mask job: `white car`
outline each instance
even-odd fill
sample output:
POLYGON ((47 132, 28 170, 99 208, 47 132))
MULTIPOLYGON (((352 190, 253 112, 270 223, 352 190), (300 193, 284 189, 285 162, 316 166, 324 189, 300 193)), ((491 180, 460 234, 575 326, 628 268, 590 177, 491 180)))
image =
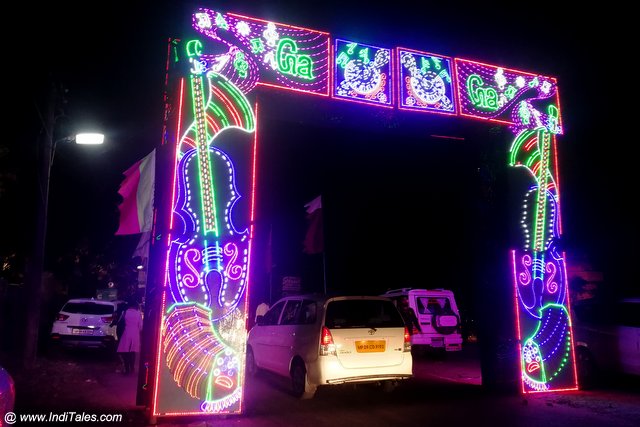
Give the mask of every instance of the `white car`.
POLYGON ((431 348, 448 351, 461 351, 463 340, 461 332, 462 327, 458 308, 452 291, 444 289, 422 289, 403 288, 389 291, 382 295, 393 299, 397 305, 402 298, 407 298, 409 306, 414 310, 422 332, 413 329, 411 344, 417 349, 431 348))
POLYGON ((83 347, 98 347, 115 349, 117 342, 116 326, 110 326, 116 316, 126 303, 122 301, 107 301, 90 298, 69 299, 59 311, 53 324, 50 337, 54 343, 60 343, 66 346, 83 347))
POLYGON ((596 385, 598 381, 606 379, 605 375, 617 375, 622 374, 640 377, 640 298, 627 298, 610 303, 595 299, 578 301, 572 305, 575 350, 577 362, 579 385, 584 388, 596 385))
POLYGON ((264 316, 259 316, 257 324, 249 331, 246 353, 246 367, 248 375, 254 375, 257 369, 264 369, 291 379, 294 396, 312 398, 318 387, 348 383, 380 383, 386 391, 393 390, 398 382, 412 377, 412 362, 410 336, 398 311, 390 299, 377 296, 337 296, 301 295, 285 297, 276 302, 264 316))

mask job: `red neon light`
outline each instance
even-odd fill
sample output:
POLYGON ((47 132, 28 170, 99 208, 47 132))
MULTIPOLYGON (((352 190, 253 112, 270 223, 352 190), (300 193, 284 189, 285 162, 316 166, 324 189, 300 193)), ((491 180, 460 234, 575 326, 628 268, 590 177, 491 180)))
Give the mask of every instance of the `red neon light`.
POLYGON ((257 85, 260 86, 264 86, 266 87, 289 91, 302 93, 319 96, 326 97, 330 96, 329 95, 329 89, 327 89, 327 93, 322 93, 295 88, 278 85, 264 82, 258 82, 257 85))
POLYGON ((281 26, 293 29, 302 30, 313 32, 325 35, 330 35, 330 33, 317 30, 304 27, 290 25, 288 24, 284 24, 274 21, 270 21, 252 17, 250 17, 234 13, 227 13, 227 15, 248 20, 264 23, 272 23, 281 26))
POLYGON ((455 58, 456 62, 458 60, 474 64, 492 68, 501 68, 506 71, 509 71, 515 73, 527 74, 527 75, 536 77, 541 76, 551 79, 557 84, 557 79, 554 77, 544 75, 537 73, 532 73, 505 67, 503 66, 483 63, 478 61, 470 60, 462 58, 455 58))
MULTIPOLYGON (((180 131, 182 120, 183 99, 184 93, 184 78, 180 78, 180 91, 178 111, 178 118, 176 134, 174 157, 174 164, 173 181, 171 203, 171 207, 173 207, 175 200, 176 177, 177 175, 178 153, 180 148, 180 131)), ((172 230, 173 226, 173 216, 171 213, 170 218, 169 230, 172 230)), ((169 212, 173 211, 169 208, 169 212)))
MULTIPOLYGON (((556 86, 556 98, 558 98, 558 93, 557 78, 529 72, 526 72, 502 66, 483 63, 478 61, 470 60, 456 57, 454 60, 456 77, 459 72, 459 62, 465 62, 494 69, 501 68, 506 71, 523 74, 536 77, 540 76, 551 79, 556 86)), ((483 117, 462 112, 461 96, 458 90, 455 95, 459 113, 462 116, 486 121, 510 125, 514 122, 485 117, 483 117)), ((558 111, 560 116, 560 107, 558 103, 558 111)), ((456 80, 456 88, 458 86, 456 80)), ((560 117, 559 121, 560 124, 560 117)))
POLYGON ((554 152, 554 159, 555 179, 556 195, 557 199, 558 213, 557 218, 559 226, 559 234, 562 235, 563 233, 562 217, 561 213, 560 192, 560 177, 558 161, 557 146, 557 141, 555 135, 552 135, 552 144, 554 152))
MULTIPOLYGON (((161 415, 156 412, 157 407, 159 375, 162 351, 162 347, 163 323, 163 319, 165 310, 166 300, 166 292, 167 291, 163 290, 162 295, 160 316, 159 317, 160 324, 159 333, 157 340, 158 343, 156 353, 156 365, 154 382, 154 389, 151 413, 155 415, 161 415)), ((168 275, 168 267, 166 273, 168 275)))
MULTIPOLYGON (((573 328, 571 304, 569 288, 567 281, 567 260, 566 253, 563 251, 562 256, 565 262, 564 264, 565 289, 567 297, 567 310, 569 314, 568 319, 569 319, 570 341, 571 350, 573 367, 574 377, 574 386, 576 390, 579 389, 577 369, 576 359, 575 354, 575 349, 573 328)), ((555 390, 558 391, 563 391, 561 390, 555 390)))
POLYGON ((516 320, 517 338, 519 369, 520 375, 521 393, 526 394, 527 392, 525 388, 524 379, 523 381, 522 362, 521 358, 522 356, 522 342, 520 321, 519 308, 518 288, 517 279, 515 251, 516 250, 512 250, 512 264, 513 268, 514 288, 514 302, 516 314, 516 320))
POLYGON ((398 77, 396 86, 398 98, 397 103, 398 109, 404 111, 408 111, 422 113, 431 113, 452 116, 458 115, 459 107, 453 111, 440 111, 436 109, 423 109, 403 107, 400 101, 401 88, 403 83, 400 78, 400 74, 398 70, 400 66, 400 50, 422 55, 447 59, 451 65, 451 76, 450 74, 452 91, 451 95, 456 101, 456 107, 458 95, 457 92, 457 82, 455 78, 456 71, 453 65, 453 58, 451 57, 439 54, 402 47, 396 47, 396 64, 394 64, 394 76, 398 77))

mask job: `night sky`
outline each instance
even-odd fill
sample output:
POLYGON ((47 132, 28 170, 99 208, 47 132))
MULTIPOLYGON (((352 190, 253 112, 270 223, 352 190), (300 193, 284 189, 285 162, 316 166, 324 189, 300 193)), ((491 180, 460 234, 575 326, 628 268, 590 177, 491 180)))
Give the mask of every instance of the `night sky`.
MULTIPOLYGON (((465 119, 424 117, 422 124, 413 114, 404 128, 352 126, 345 117, 364 123, 385 123, 385 113, 368 106, 348 110, 334 113, 343 120, 311 122, 305 118, 287 120, 286 113, 274 112, 272 121, 265 121, 259 226, 274 229, 275 261, 280 273, 300 274, 310 261, 301 256, 305 204, 321 192, 326 196, 328 258, 333 286, 384 289, 398 285, 465 288, 475 279, 471 261, 478 250, 477 241, 482 224, 478 204, 478 166, 495 155, 496 147, 466 128, 465 119), (465 135, 465 140, 447 140, 429 137, 435 128, 453 136, 465 135)), ((522 3, 518 9, 481 3, 421 3, 420 9, 368 6, 363 2, 294 2, 212 1, 193 4, 331 32, 332 36, 380 45, 408 47, 558 77, 565 135, 560 136, 560 185, 564 222, 564 247, 569 257, 584 257, 605 274, 606 285, 630 294, 636 287, 632 266, 638 258, 638 216, 633 207, 637 180, 633 163, 638 150, 630 111, 624 112, 626 92, 633 89, 632 77, 624 66, 630 46, 623 21, 632 15, 620 9, 581 10, 578 19, 571 10, 558 11, 542 3, 522 3)), ((68 249, 84 238, 97 249, 128 253, 137 238, 116 236, 119 197, 117 191, 124 170, 158 145, 161 135, 167 38, 180 35, 188 2, 117 2, 103 2, 98 9, 52 4, 21 14, 10 34, 12 69, 4 84, 9 93, 9 137, 2 142, 2 173, 15 174, 2 198, 2 240, 25 248, 32 215, 33 182, 34 147, 39 129, 37 104, 41 112, 50 74, 67 86, 65 112, 73 123, 99 118, 98 125, 105 129, 107 140, 103 147, 59 146, 52 171, 49 228, 49 258, 68 249)), ((509 136, 497 135, 503 145, 509 136)))

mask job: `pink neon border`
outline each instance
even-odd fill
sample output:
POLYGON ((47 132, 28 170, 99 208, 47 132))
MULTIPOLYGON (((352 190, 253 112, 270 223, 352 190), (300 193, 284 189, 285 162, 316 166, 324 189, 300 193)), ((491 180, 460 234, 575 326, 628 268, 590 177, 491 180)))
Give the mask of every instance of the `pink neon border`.
MULTIPOLYGON (((455 64, 456 84, 458 81, 458 77, 459 71, 458 62, 465 62, 492 68, 500 68, 515 73, 525 74, 531 76, 539 76, 547 78, 553 81, 556 86, 556 91, 555 98, 558 107, 558 111, 559 119, 558 117, 559 126, 562 126, 562 113, 559 100, 559 87, 557 83, 557 78, 540 74, 523 71, 498 65, 494 65, 472 60, 455 57, 454 60, 455 64)), ((459 91, 456 91, 456 99, 459 115, 462 116, 480 120, 504 124, 511 125, 515 124, 511 121, 508 121, 479 116, 465 113, 462 112, 462 108, 460 104, 460 96, 459 91)))
POLYGON ((358 44, 378 49, 388 49, 390 57, 390 79, 394 78, 397 74, 395 68, 395 48, 388 48, 380 46, 377 46, 365 43, 356 42, 352 40, 343 39, 339 38, 335 38, 331 55, 332 63, 331 70, 330 95, 331 99, 378 107, 390 109, 395 109, 395 84, 390 81, 390 87, 391 99, 389 104, 384 104, 368 101, 339 96, 335 95, 335 89, 333 80, 335 73, 334 65, 335 57, 335 44, 339 41, 354 42, 358 44))
POLYGON ((328 57, 327 64, 328 69, 327 88, 326 93, 322 93, 293 88, 272 83, 266 83, 258 81, 257 85, 266 87, 279 89, 325 97, 330 97, 331 87, 331 71, 332 67, 331 46, 331 38, 330 33, 303 27, 280 23, 279 22, 250 17, 234 13, 227 13, 225 14, 236 18, 248 20, 261 23, 272 23, 278 26, 299 30, 302 30, 316 33, 327 36, 327 53, 328 57))

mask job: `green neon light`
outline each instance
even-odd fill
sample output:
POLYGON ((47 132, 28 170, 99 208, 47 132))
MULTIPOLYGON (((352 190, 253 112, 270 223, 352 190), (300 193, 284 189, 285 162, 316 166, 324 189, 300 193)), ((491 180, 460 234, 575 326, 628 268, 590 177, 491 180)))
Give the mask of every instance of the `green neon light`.
POLYGON ((425 74, 431 67, 430 63, 427 57, 421 57, 421 66, 420 70, 422 74, 425 74))
POLYGON ((236 86, 232 84, 227 80, 220 79, 218 83, 222 87, 227 90, 228 94, 233 97, 235 101, 235 105, 239 107, 243 114, 246 125, 246 130, 250 132, 255 129, 255 121, 252 109, 248 100, 243 93, 238 90, 236 86))
POLYGON ((518 114, 524 125, 525 124, 526 125, 530 123, 531 114, 525 101, 521 101, 519 105, 518 114))
POLYGON ((358 55, 361 59, 362 58, 364 64, 368 64, 370 62, 369 55, 369 50, 368 48, 364 48, 360 50, 358 55))
MULTIPOLYGON (((566 341, 565 352, 561 362, 555 372, 550 376, 548 380, 546 378, 546 374, 543 369, 543 383, 553 380, 563 369, 566 365, 568 363, 571 349, 571 339, 569 331, 567 329, 565 340, 566 341)), ((538 314, 541 319, 543 315, 542 312, 551 307, 559 309, 563 311, 568 321, 568 326, 570 326, 570 318, 566 307, 563 305, 555 303, 549 303, 538 309, 538 314)), ((538 323, 536 330, 524 341, 527 342, 533 342, 537 346, 533 341, 533 337, 537 335, 543 323, 538 323)), ((522 357, 521 363, 524 368, 524 360, 522 357)))
POLYGON ((212 232, 218 237, 216 206, 215 201, 215 193, 212 184, 212 167, 208 149, 208 137, 205 116, 204 93, 202 77, 199 75, 191 75, 191 81, 193 109, 196 125, 196 146, 198 153, 199 177, 201 192, 201 203, 203 219, 203 235, 212 232))
POLYGON ((432 60, 434 64, 434 66, 436 70, 440 70, 442 68, 441 63, 441 59, 436 57, 431 57, 432 60))
POLYGON ((281 73, 286 74, 305 79, 310 80, 314 79, 313 72, 313 62, 310 56, 298 53, 298 47, 294 40, 287 38, 282 38, 279 42, 276 51, 276 61, 278 68, 281 73))
POLYGON ((483 87, 484 83, 481 77, 475 73, 468 76, 466 84, 469 100, 473 103, 476 108, 492 111, 496 111, 499 107, 498 102, 498 96, 496 90, 491 87, 483 87))
POLYGON ((449 72, 448 73, 447 69, 443 69, 438 75, 449 83, 451 83, 451 78, 449 72))
POLYGON ((201 56, 202 52, 202 44, 199 40, 195 39, 187 42, 185 48, 186 53, 187 57, 191 58, 197 56, 197 57, 201 56))
POLYGON ((544 128, 537 128, 538 148, 540 154, 540 166, 538 178, 538 188, 536 214, 536 218, 534 224, 534 251, 544 251, 544 239, 546 232, 545 226, 547 201, 546 192, 548 180, 548 171, 551 137, 549 132, 544 128))
POLYGON ((348 55, 352 55, 354 51, 357 46, 357 43, 350 43, 346 45, 347 49, 347 53, 348 55))
POLYGON ((235 70, 236 70, 241 78, 246 78, 247 76, 247 71, 249 67, 248 63, 245 59, 244 53, 240 52, 237 52, 234 59, 234 66, 235 70))
POLYGON ((338 56, 336 60, 336 62, 341 68, 345 68, 348 62, 349 62, 349 58, 347 54, 345 52, 341 52, 338 56))
POLYGON ((555 133, 560 133, 559 124, 559 110, 555 105, 551 104, 547 107, 548 119, 548 128, 550 132, 555 133))
POLYGON ((252 51, 252 53, 257 54, 264 52, 265 48, 264 44, 260 38, 255 38, 250 40, 251 47, 252 51))
POLYGON ((215 22, 217 27, 226 30, 228 30, 228 24, 222 14, 218 12, 216 16, 216 18, 215 22))
POLYGON ((509 166, 516 166, 517 162, 517 157, 520 153, 523 145, 537 130, 524 130, 518 135, 512 144, 510 149, 510 153, 509 166))

